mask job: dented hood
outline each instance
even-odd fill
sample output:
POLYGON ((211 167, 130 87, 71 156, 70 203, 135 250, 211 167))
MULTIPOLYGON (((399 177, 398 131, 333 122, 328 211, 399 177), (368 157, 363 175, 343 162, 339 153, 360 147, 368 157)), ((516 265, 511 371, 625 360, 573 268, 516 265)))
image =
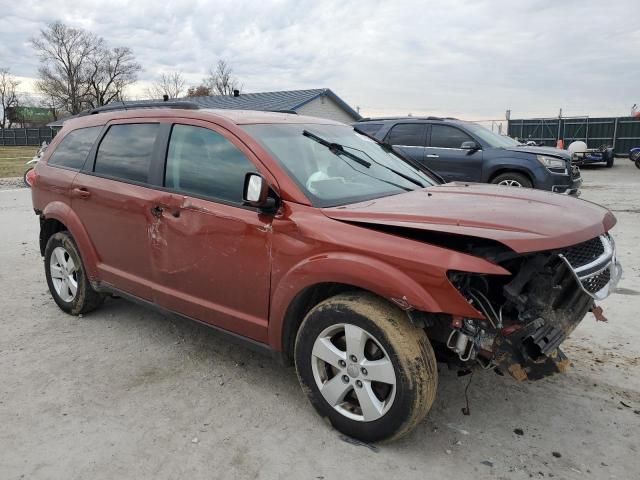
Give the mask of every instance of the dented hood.
POLYGON ((546 250, 570 246, 603 234, 616 224, 616 219, 610 211, 596 204, 562 195, 531 189, 476 184, 448 183, 410 192, 349 205, 322 209, 324 214, 333 219, 357 224, 390 226, 471 236, 495 240, 520 253, 546 250))

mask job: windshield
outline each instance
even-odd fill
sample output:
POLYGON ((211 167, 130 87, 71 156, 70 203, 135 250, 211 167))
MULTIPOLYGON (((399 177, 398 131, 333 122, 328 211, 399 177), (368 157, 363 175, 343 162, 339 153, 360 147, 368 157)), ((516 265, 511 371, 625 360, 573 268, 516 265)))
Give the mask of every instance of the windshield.
POLYGON ((309 198, 316 207, 327 207, 341 205, 405 192, 437 184, 437 181, 367 137, 354 131, 352 127, 343 125, 301 124, 260 124, 242 126, 255 138, 278 160, 309 198))
POLYGON ((511 148, 523 145, 510 137, 495 133, 480 125, 469 122, 464 125, 469 131, 493 148, 511 148))

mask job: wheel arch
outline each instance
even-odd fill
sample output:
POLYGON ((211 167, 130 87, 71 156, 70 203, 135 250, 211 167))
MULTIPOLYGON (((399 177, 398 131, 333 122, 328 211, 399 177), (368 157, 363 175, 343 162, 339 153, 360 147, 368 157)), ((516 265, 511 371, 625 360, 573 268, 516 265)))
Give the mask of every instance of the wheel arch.
POLYGON ((52 202, 45 207, 40 217, 40 248, 43 255, 48 241, 51 236, 60 231, 68 231, 73 238, 80 253, 85 269, 90 280, 97 279, 97 270, 98 258, 97 253, 81 221, 77 215, 67 204, 60 202, 52 202))
POLYGON ((531 183, 535 188, 536 184, 535 177, 531 172, 524 168, 516 166, 501 166, 495 168, 490 174, 487 180, 488 183, 492 183, 494 179, 503 174, 510 173, 516 173, 524 175, 531 183))
POLYGON ((441 311, 440 305, 424 288, 404 273, 376 259, 337 253, 333 255, 328 254, 301 262, 289 271, 277 285, 273 293, 270 311, 269 332, 269 343, 272 349, 283 354, 285 360, 291 360, 292 348, 298 328, 306 315, 315 305, 336 294, 355 290, 373 294, 387 301, 392 301, 399 305, 406 301, 406 307, 426 311, 441 311))

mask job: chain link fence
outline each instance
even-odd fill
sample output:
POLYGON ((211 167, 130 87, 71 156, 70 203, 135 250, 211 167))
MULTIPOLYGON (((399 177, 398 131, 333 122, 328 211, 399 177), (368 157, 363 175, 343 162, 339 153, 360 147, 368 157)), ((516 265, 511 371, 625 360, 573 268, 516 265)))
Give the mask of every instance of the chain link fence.
POLYGON ((48 127, 42 127, 38 128, 26 128, 0 129, 0 146, 40 146, 45 141, 49 144, 57 132, 58 129, 48 127))

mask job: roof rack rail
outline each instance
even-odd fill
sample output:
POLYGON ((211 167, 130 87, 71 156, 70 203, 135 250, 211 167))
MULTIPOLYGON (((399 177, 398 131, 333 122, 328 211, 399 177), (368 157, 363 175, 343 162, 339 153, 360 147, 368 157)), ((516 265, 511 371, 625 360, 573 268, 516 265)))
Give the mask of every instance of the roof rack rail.
POLYGON ((425 117, 411 116, 397 116, 393 117, 369 117, 363 118, 357 121, 358 122, 376 121, 397 120, 458 120, 457 118, 449 117, 443 117, 429 116, 425 117))
POLYGON ((264 111, 276 113, 292 114, 296 115, 299 113, 294 110, 266 110, 264 111))
POLYGON ((153 102, 123 102, 111 103, 107 105, 91 109, 86 110, 80 113, 79 116, 90 115, 106 112, 122 110, 152 108, 162 108, 181 109, 196 110, 200 108, 196 103, 185 101, 176 101, 172 102, 164 101, 155 101, 153 102))

